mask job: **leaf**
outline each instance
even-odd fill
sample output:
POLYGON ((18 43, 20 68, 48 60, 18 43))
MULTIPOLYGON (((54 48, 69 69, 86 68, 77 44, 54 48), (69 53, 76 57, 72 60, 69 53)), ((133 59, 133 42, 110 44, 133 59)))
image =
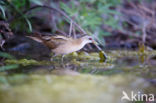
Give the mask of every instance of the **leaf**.
POLYGON ((60 4, 61 8, 71 16, 72 16, 77 12, 78 12, 77 8, 76 8, 72 2, 71 1, 72 7, 73 8, 68 7, 68 5, 67 5, 62 2, 60 4))
POLYGON ((14 59, 16 57, 13 57, 13 56, 9 54, 4 52, 0 52, 0 57, 2 57, 10 59, 14 59))
POLYGON ((0 5, 5 5, 5 2, 1 0, 0 3, 0 5))
POLYGON ((80 0, 81 3, 95 3, 97 1, 95 0, 80 0))
POLYGON ((11 0, 10 3, 12 3, 16 8, 16 9, 20 10, 24 9, 25 5, 26 7, 26 1, 28 0, 11 0))
POLYGON ((31 2, 37 5, 43 5, 42 0, 30 0, 31 2))
POLYGON ((30 21, 28 20, 30 19, 26 19, 26 21, 28 25, 30 32, 32 32, 32 26, 30 21))
POLYGON ((0 5, 0 9, 2 12, 4 19, 6 19, 6 16, 4 7, 0 5))
POLYGON ((98 6, 98 12, 103 13, 107 13, 107 12, 112 5, 110 4, 108 4, 104 6, 103 7, 101 3, 99 3, 98 6))
POLYGON ((8 70, 15 69, 19 67, 19 65, 15 64, 11 65, 1 66, 0 68, 0 72, 8 70))

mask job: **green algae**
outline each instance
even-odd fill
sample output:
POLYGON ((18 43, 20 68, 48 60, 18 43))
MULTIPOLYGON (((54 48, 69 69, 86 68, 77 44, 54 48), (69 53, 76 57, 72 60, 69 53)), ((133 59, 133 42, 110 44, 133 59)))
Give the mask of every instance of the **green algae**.
POLYGON ((152 56, 156 55, 156 51, 152 50, 153 51, 147 51, 147 50, 143 52, 138 51, 134 51, 120 50, 111 50, 113 51, 108 51, 110 52, 106 53, 112 57, 116 57, 114 58, 121 57, 119 58, 127 56, 132 57, 140 56, 140 55, 144 54, 145 55, 152 56))
POLYGON ((9 59, 4 62, 7 64, 18 64, 23 66, 34 65, 46 65, 50 64, 50 62, 44 61, 38 61, 31 59, 32 60, 24 59, 17 60, 15 59, 9 59))
POLYGON ((81 62, 83 61, 72 61, 72 63, 78 66, 83 67, 87 67, 88 69, 91 68, 89 69, 97 68, 95 69, 105 68, 103 67, 108 68, 113 68, 114 66, 114 64, 108 63, 103 63, 99 62, 95 61, 97 62, 93 61, 91 62, 85 61, 81 62))
POLYGON ((135 76, 127 75, 117 75, 109 77, 105 76, 101 76, 85 75, 80 74, 76 76, 72 76, 66 75, 62 76, 52 75, 38 75, 32 74, 34 75, 21 75, 3 76, 3 78, 8 82, 6 83, 0 83, 0 99, 2 103, 105 103, 121 103, 122 92, 123 90, 127 92, 128 94, 132 91, 137 92, 138 90, 142 92, 152 92, 153 87, 149 84, 143 79, 135 76), (146 88, 151 88, 147 90, 149 91, 146 91, 146 88))
MULTIPOLYGON (((31 66, 35 65, 42 66, 51 65, 55 66, 51 68, 61 68, 65 69, 67 68, 71 68, 70 66, 74 67, 74 68, 82 73, 83 72, 87 73, 88 70, 88 73, 92 72, 92 73, 104 75, 105 74, 109 74, 118 73, 122 72, 127 73, 131 72, 135 74, 139 74, 141 75, 143 69, 144 70, 146 71, 153 70, 154 66, 153 66, 149 64, 143 62, 145 62, 151 57, 156 55, 156 51, 146 51, 142 52, 136 51, 128 51, 124 50, 126 51, 107 51, 107 61, 103 63, 98 61, 100 60, 99 53, 95 52, 90 53, 82 52, 77 53, 75 52, 64 57, 64 62, 61 62, 61 58, 59 56, 55 58, 53 58, 53 61, 39 61, 31 59, 32 60, 25 59, 15 60, 13 59, 7 60, 4 62, 8 65, 12 65, 16 64, 22 66, 31 66), (137 71, 136 73, 134 72, 137 71), (142 70, 140 70, 141 68, 142 70)), ((147 74, 151 75, 151 73, 150 72, 146 72, 147 74)), ((43 69, 45 68, 43 67, 42 67, 43 69)), ((152 75, 151 77, 153 77, 152 75)))

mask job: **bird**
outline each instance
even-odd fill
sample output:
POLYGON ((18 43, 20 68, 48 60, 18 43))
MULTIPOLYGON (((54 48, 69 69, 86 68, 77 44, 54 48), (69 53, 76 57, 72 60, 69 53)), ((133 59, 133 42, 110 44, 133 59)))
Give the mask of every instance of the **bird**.
POLYGON ((34 40, 38 42, 42 43, 50 49, 54 54, 53 58, 54 57, 60 55, 62 55, 62 60, 63 62, 63 57, 66 55, 71 53, 74 52, 78 51, 83 48, 86 44, 93 43, 95 44, 96 43, 93 39, 92 37, 87 35, 79 38, 75 38, 63 36, 62 35, 50 36, 46 36, 37 35, 33 36, 27 36, 34 40))

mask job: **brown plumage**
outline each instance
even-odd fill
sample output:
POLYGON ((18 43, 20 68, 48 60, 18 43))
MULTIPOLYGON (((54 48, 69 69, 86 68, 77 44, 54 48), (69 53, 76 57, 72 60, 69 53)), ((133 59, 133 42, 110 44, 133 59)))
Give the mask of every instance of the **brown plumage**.
POLYGON ((56 36, 41 36, 38 35, 33 37, 28 36, 34 40, 44 44, 46 46, 50 49, 51 49, 54 54, 55 52, 55 55, 63 55, 71 53, 75 51, 77 51, 83 48, 86 44, 91 43, 95 42, 94 41, 91 36, 86 36, 76 39, 68 37, 58 35, 56 36))

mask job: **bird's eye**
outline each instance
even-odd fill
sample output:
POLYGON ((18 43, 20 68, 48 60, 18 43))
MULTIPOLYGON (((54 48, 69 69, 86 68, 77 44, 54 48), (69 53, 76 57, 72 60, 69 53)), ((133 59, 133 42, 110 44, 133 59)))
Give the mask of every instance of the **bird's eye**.
POLYGON ((89 40, 92 40, 92 38, 89 38, 89 40))

